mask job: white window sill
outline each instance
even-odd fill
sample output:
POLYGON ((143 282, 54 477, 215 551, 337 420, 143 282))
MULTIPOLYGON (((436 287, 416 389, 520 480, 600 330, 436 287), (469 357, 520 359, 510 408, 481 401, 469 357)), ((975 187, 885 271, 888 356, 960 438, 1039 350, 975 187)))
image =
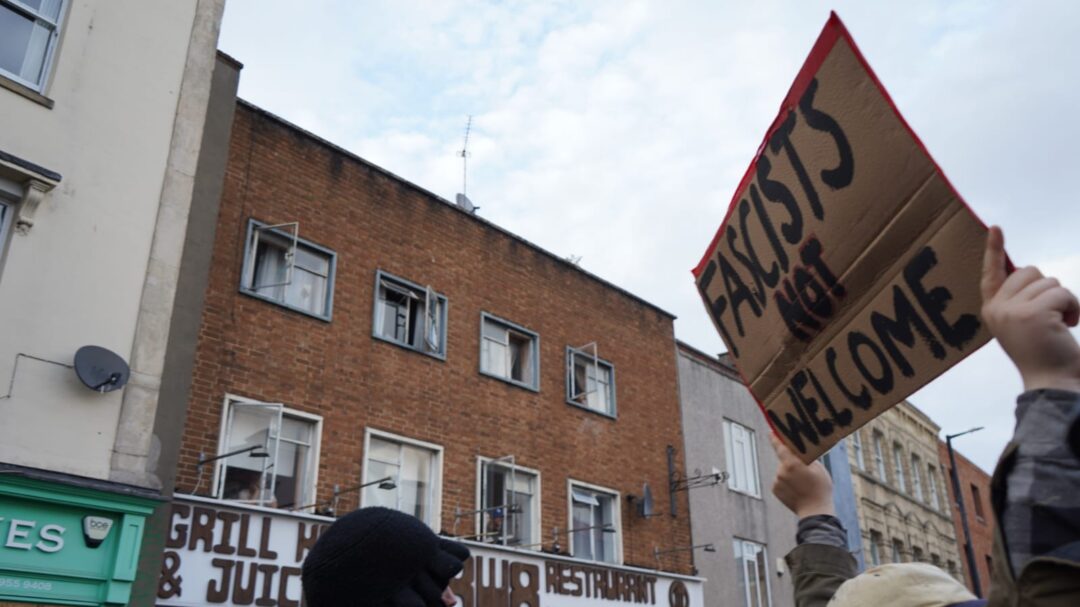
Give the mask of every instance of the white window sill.
POLYGON ((54 101, 29 87, 6 76, 0 74, 0 88, 2 88, 24 97, 48 109, 52 109, 56 105, 54 101))

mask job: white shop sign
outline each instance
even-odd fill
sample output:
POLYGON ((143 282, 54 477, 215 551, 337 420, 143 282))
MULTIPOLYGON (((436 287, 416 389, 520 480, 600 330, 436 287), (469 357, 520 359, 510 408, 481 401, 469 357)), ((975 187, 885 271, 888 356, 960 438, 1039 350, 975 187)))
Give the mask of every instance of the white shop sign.
POLYGON ((299 607, 301 603, 300 564, 321 533, 334 519, 256 507, 239 506, 218 500, 178 495, 173 501, 161 575, 159 579, 157 604, 196 607, 219 605, 273 605, 277 607, 299 607))
MULTIPOLYGON (((295 607, 301 606, 300 568, 304 557, 333 519, 288 513, 262 508, 238 506, 215 500, 185 496, 174 499, 158 593, 158 604, 191 607, 222 605, 249 605, 295 607)), ((617 567, 529 551, 500 548, 465 541, 473 553, 463 572, 450 583, 462 607, 626 607, 642 605, 669 607, 703 607, 703 579, 629 567, 617 567)))

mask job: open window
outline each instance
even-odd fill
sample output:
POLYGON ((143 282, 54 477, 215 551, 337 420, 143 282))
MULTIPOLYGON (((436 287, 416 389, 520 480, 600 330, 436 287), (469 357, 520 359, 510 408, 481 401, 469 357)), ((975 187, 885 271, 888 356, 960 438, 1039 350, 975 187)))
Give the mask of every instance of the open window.
POLYGON ((504 545, 538 547, 539 519, 539 475, 536 471, 517 466, 511 457, 493 460, 481 459, 479 463, 480 469, 480 517, 481 529, 478 536, 482 541, 504 545))
POLYGON ((320 420, 316 417, 287 410, 281 403, 269 403, 230 398, 226 401, 225 422, 219 450, 221 454, 237 453, 218 461, 214 495, 218 498, 267 507, 286 507, 309 503, 314 496, 317 451, 320 420))
POLYGON ((241 287, 241 292, 326 320, 330 320, 335 260, 335 254, 330 250, 307 241, 299 237, 299 224, 295 222, 272 225, 263 224, 253 220, 249 222, 241 287))
POLYGON ((539 360, 539 337, 536 333, 512 323, 482 312, 481 319, 481 337, 480 370, 483 374, 499 378, 514 384, 534 390, 538 390, 539 360))
POLYGON ((366 436, 363 478, 362 506, 382 506, 410 514, 437 530, 441 514, 440 502, 441 496, 442 447, 368 429, 366 436), (389 477, 391 486, 380 487, 375 481, 389 477))
POLYGON ((598 357, 596 343, 590 343, 583 347, 567 349, 567 402, 606 415, 614 417, 616 413, 614 368, 612 364, 598 357))
POLYGON ((373 325, 373 333, 375 337, 441 358, 445 357, 447 298, 436 292, 429 286, 422 286, 380 271, 377 274, 375 314, 373 325))
POLYGON ((596 487, 571 481, 569 487, 571 507, 571 524, 568 530, 570 537, 571 554, 575 558, 613 563, 621 562, 619 543, 620 522, 618 508, 619 497, 617 493, 596 487))

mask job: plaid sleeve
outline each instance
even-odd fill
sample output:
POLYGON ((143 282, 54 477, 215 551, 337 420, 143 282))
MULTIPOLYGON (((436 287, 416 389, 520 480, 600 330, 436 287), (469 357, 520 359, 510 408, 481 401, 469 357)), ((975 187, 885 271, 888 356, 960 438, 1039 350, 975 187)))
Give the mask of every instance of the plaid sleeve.
POLYGON ((796 540, 798 545, 807 544, 817 544, 833 546, 847 549, 847 533, 839 519, 830 515, 812 515, 799 520, 797 530, 796 540))
POLYGON ((1006 485, 1005 500, 999 521, 1014 574, 1018 574, 1030 559, 1053 552, 1069 544, 1080 541, 1080 394, 1061 390, 1036 390, 1023 393, 1018 399, 1016 432, 1013 441, 1017 447, 1013 464, 1005 480, 1006 485))

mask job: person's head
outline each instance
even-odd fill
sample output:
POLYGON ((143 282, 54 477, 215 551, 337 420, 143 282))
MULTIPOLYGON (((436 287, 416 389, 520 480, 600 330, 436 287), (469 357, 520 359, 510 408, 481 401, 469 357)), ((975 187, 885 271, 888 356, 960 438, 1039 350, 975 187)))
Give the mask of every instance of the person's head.
POLYGON ((425 524, 414 517, 397 511, 379 507, 371 507, 354 511, 340 518, 323 533, 304 561, 302 568, 302 583, 306 604, 310 607, 441 607, 454 604, 453 594, 448 591, 448 582, 462 570, 470 552, 464 545, 436 536, 425 524))
POLYGON ((924 563, 901 563, 876 566, 845 582, 839 587, 827 607, 956 607, 983 604, 959 582, 936 566, 924 563))

